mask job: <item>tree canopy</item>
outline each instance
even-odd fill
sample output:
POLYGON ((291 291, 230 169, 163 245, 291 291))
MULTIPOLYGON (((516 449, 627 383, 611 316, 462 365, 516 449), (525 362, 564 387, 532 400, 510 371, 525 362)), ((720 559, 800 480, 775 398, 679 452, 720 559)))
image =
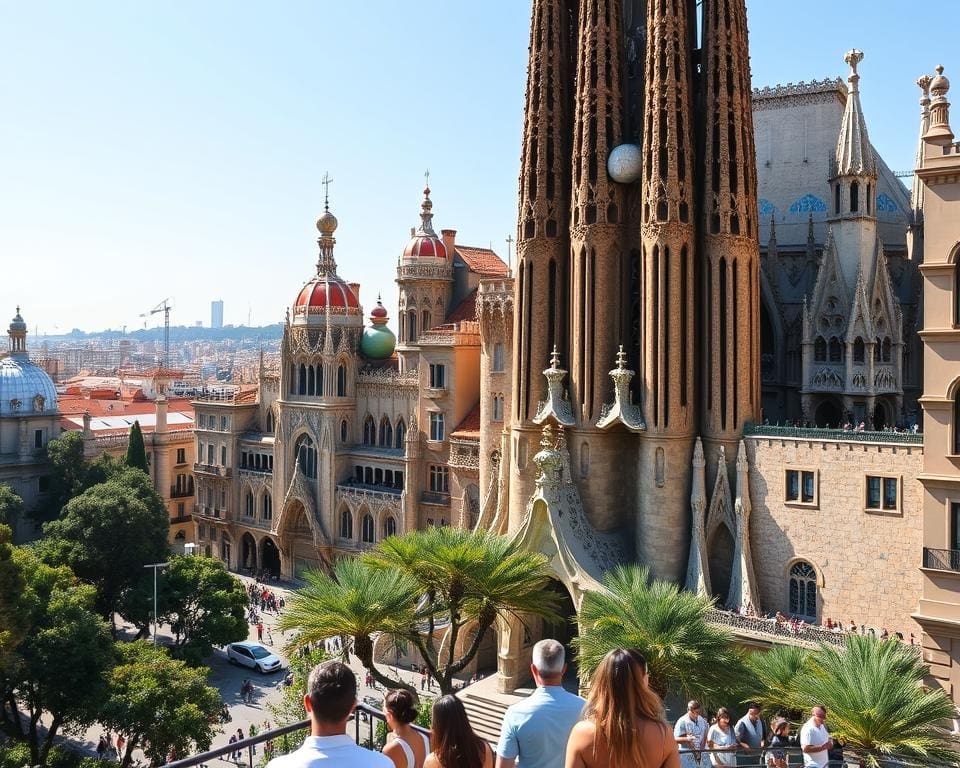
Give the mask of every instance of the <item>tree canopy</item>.
POLYGON ((129 467, 139 469, 146 473, 149 473, 145 445, 141 427, 136 419, 130 429, 127 449, 125 459, 125 464, 129 467))
POLYGON ((0 484, 0 524, 12 524, 15 518, 22 512, 23 506, 23 500, 8 484, 0 484))

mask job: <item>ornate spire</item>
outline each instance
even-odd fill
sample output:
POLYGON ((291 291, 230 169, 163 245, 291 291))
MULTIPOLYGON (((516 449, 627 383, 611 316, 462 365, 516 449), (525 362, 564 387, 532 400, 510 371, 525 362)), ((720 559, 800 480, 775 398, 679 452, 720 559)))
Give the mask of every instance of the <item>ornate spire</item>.
MULTIPOLYGON (((919 101, 921 116, 918 146, 915 163, 915 169, 923 168, 924 162, 923 138, 929 129, 930 121, 930 88, 933 78, 928 75, 923 75, 915 81, 922 93, 919 101)), ((913 181, 911 199, 912 214, 915 222, 922 218, 923 198, 923 183, 915 173, 913 181)))
POLYGON ((630 383, 635 374, 634 370, 629 370, 626 365, 626 356, 623 346, 620 344, 615 367, 609 374, 614 383, 614 401, 613 405, 604 404, 597 426, 600 429, 605 429, 617 423, 621 423, 632 431, 645 431, 645 426, 640 408, 632 403, 630 388, 630 383))
POLYGON ((430 197, 431 190, 429 186, 429 172, 425 172, 427 183, 423 191, 424 198, 421 205, 421 214, 420 212, 421 223, 415 233, 418 236, 424 235, 426 236, 437 237, 436 233, 433 227, 433 215, 432 211, 433 205, 432 201, 430 197))
POLYGON ((850 67, 850 73, 848 77, 849 90, 836 151, 837 176, 863 175, 876 177, 877 173, 876 160, 869 139, 860 101, 859 88, 860 77, 857 68, 864 57, 864 52, 853 48, 845 54, 844 60, 850 67))
POLYGON ((712 596, 706 546, 705 519, 707 506, 705 470, 706 463, 701 439, 697 437, 695 443, 692 463, 693 469, 691 495, 690 499, 692 515, 691 538, 685 587, 688 591, 707 596, 712 596))
POLYGON ((329 210, 329 186, 332 182, 328 174, 324 174, 322 183, 325 188, 324 207, 324 212, 317 221, 316 225, 320 235, 318 240, 319 254, 317 265, 317 276, 322 277, 335 276, 337 266, 333 254, 336 241, 334 235, 338 225, 337 219, 329 210))
POLYGON ((16 306, 16 313, 10 324, 8 329, 9 343, 9 351, 11 355, 19 355, 26 354, 26 345, 27 325, 20 313, 20 306, 16 306))
POLYGON ((565 426, 572 426, 576 424, 569 401, 565 399, 563 388, 563 381, 568 371, 560 368, 559 353, 555 345, 550 360, 550 367, 543 371, 548 387, 547 400, 540 402, 538 410, 532 421, 537 424, 543 424, 551 417, 559 424, 565 426))
POLYGON ((952 143, 954 136, 950 127, 949 114, 950 104, 947 97, 950 86, 949 80, 943 75, 944 67, 939 64, 936 69, 937 75, 930 81, 930 93, 931 97, 929 130, 924 135, 924 140, 937 145, 946 145, 952 143))

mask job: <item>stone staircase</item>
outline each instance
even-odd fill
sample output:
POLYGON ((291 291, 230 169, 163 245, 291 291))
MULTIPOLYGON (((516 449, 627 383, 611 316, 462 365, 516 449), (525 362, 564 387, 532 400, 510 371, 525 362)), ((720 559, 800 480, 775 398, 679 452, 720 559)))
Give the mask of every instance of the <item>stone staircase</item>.
POLYGON ((507 700, 502 700, 471 691, 467 689, 458 694, 467 712, 471 726, 476 734, 491 744, 494 748, 499 740, 500 730, 504 715, 511 702, 507 700))

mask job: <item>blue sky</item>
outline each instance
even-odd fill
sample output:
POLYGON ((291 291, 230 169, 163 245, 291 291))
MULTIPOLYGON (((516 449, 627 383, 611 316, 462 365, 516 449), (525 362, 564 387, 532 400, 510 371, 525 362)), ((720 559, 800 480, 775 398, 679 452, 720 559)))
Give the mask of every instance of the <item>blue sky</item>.
MULTIPOLYGON (((339 218, 337 258, 342 276, 362 283, 361 300, 368 312, 380 291, 392 316, 395 311, 394 265, 418 217, 424 169, 430 168, 437 227, 455 228, 462 244, 492 246, 505 257, 507 235, 514 232, 530 0, 420 0, 417 4, 385 0, 351 3, 322 0, 169 2, 0 0, 0 322, 20 303, 33 332, 143 327, 139 315, 169 296, 174 324, 209 323, 211 299, 224 299, 226 323, 275 323, 313 271, 316 257, 314 222, 323 205, 322 175, 331 174, 331 208, 339 218)), ((941 63, 960 74, 960 59, 951 59, 952 27, 897 1, 749 0, 754 86, 845 75, 843 52, 854 46, 865 50, 861 86, 872 142, 894 170, 912 168, 917 136, 917 76, 941 63)))

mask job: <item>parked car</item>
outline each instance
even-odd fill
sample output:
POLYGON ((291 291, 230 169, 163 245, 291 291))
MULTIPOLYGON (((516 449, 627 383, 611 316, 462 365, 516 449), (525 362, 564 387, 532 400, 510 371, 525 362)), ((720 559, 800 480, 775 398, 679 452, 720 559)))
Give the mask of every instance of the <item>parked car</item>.
POLYGON ((231 644, 227 648, 228 662, 255 669, 264 674, 272 673, 281 670, 283 666, 280 658, 260 644, 249 642, 240 642, 231 644))

